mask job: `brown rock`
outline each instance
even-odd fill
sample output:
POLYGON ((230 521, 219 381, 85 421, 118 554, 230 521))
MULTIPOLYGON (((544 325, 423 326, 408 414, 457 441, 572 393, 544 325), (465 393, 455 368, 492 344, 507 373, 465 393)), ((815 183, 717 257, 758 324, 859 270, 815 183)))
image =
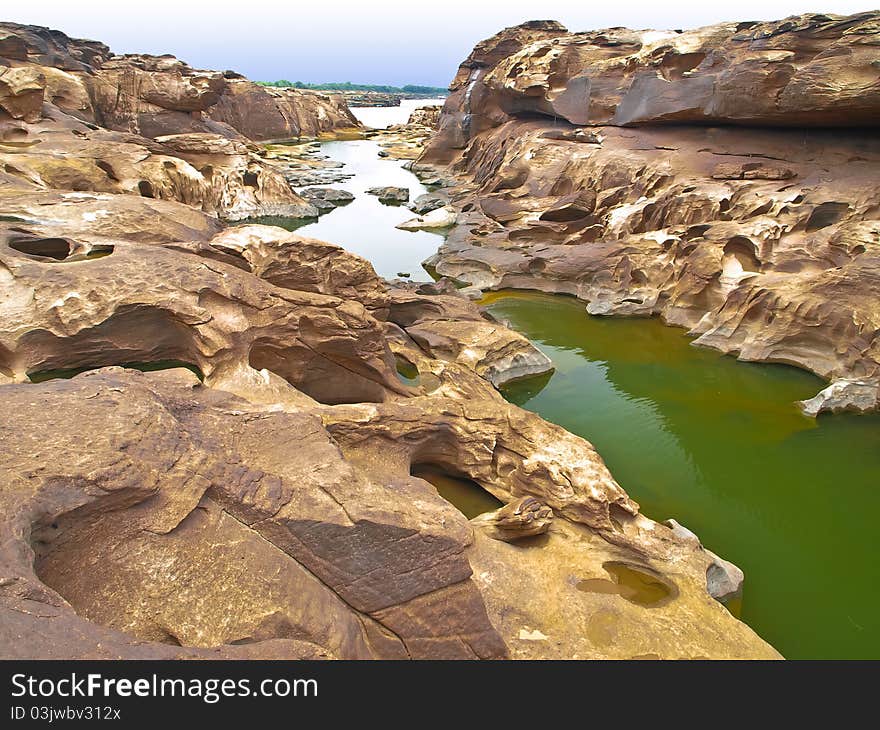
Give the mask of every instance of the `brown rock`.
POLYGON ((472 520, 472 524, 486 530, 495 538, 504 541, 509 542, 546 533, 552 521, 553 513, 551 509, 533 497, 524 497, 512 501, 494 512, 481 515, 472 520))
POLYGON ((590 314, 657 315, 690 331, 697 343, 748 359, 794 364, 832 380, 874 378, 880 373, 877 240, 880 235, 876 195, 880 150, 872 133, 862 128, 875 101, 877 74, 864 71, 877 36, 877 13, 847 17, 806 15, 775 23, 725 24, 683 33, 659 34, 621 29, 575 34, 541 24, 508 29, 478 45, 462 66, 442 115, 439 129, 416 169, 457 174, 470 192, 452 197, 457 223, 431 264, 438 273, 487 289, 517 287, 572 294, 584 300, 590 314), (583 124, 593 124, 589 144, 578 138, 583 124), (723 127, 704 126, 706 121, 725 122, 723 127))
POLYGON ((44 96, 45 79, 36 68, 31 67, 15 68, 0 66, 0 109, 14 119, 19 119, 29 122, 37 121, 41 116, 44 96))
POLYGON ((636 31, 620 28, 569 34, 561 25, 550 22, 531 23, 506 29, 478 45, 461 66, 451 88, 434 146, 437 161, 449 161, 448 150, 464 147, 475 135, 517 116, 536 115, 573 124, 645 125, 719 122, 752 125, 874 127, 880 98, 880 80, 874 66, 878 13, 869 12, 848 16, 807 14, 767 23, 727 23, 686 31, 636 31))
MULTIPOLYGON (((111 56, 106 46, 38 28, 1 24, 0 53, 42 96, 41 108, 8 90, 0 126, 0 452, 0 656, 7 658, 389 658, 620 657, 635 654, 639 642, 662 656, 775 657, 773 650, 710 598, 707 575, 715 556, 641 514, 589 443, 504 401, 492 385, 551 365, 529 342, 486 316, 447 281, 423 287, 386 286, 367 262, 335 246, 266 226, 225 227, 219 220, 269 212, 291 215, 304 202, 284 183, 280 159, 263 158, 236 126, 252 102, 246 135, 302 134, 336 129, 338 101, 317 95, 257 90, 236 74, 196 71, 171 56, 111 56), (419 474, 426 465, 471 481, 506 505, 474 525, 419 474), (620 564, 647 571, 669 590, 661 607, 641 604, 608 584, 620 564), (484 535, 484 520, 492 520, 496 536, 547 531, 510 545, 484 535), (404 360, 419 374, 405 383, 397 371, 404 360), (582 591, 580 581, 601 581, 602 590, 582 591)), ((829 200, 815 206, 804 225, 811 230, 833 227, 828 243, 839 260, 857 253, 874 228, 853 217, 859 206, 829 200)), ((608 197, 565 190, 545 221, 555 233, 576 231, 575 220, 613 205, 608 197)), ((498 196, 469 214, 476 226, 516 225, 521 205, 498 196)), ((713 185, 781 183, 766 170, 761 177, 714 180, 713 185)), ((563 31, 546 23, 528 27, 537 35, 563 31)), ((511 173, 522 185, 530 176, 524 162, 511 173)), ((718 261, 705 254, 692 262, 708 270, 718 261)), ((635 233, 626 215, 613 224, 635 233)), ((637 277, 634 267, 621 264, 621 276, 637 277)))

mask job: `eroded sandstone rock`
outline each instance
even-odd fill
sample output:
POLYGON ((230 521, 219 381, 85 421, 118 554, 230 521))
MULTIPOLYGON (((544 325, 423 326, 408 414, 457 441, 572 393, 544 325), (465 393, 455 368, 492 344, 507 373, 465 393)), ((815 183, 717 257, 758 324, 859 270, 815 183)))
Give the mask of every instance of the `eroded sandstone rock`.
POLYGON ((305 92, 268 90, 233 73, 195 70, 172 56, 112 56, 104 45, 72 39, 57 31, 3 22, 0 53, 0 187, 125 193, 180 201, 232 220, 255 216, 315 217, 318 211, 292 191, 282 169, 263 158, 251 139, 314 136, 359 126, 341 99, 305 92))
POLYGON ((368 189, 366 192, 379 198, 380 202, 387 204, 393 204, 404 203, 409 200, 409 190, 406 188, 391 186, 381 186, 368 189))
MULTIPOLYGON (((0 125, 0 451, 0 655, 7 658, 385 658, 623 657, 650 652, 665 657, 777 657, 775 651, 711 599, 705 579, 715 556, 641 514, 589 443, 505 401, 493 386, 552 366, 531 343, 494 321, 446 281, 424 286, 388 285, 364 261, 336 246, 260 224, 229 228, 220 219, 304 204, 283 182, 281 162, 260 154, 235 125, 243 106, 263 104, 236 74, 195 71, 172 57, 113 57, 105 46, 41 29, 2 24, 0 51, 13 68, 34 68, 44 98, 39 117, 7 90, 0 125), (491 538, 418 474, 424 465, 466 478, 505 504, 491 520, 500 533, 529 533, 512 544, 491 538), (603 577, 622 570, 649 571, 663 589, 662 601, 633 601, 603 577), (117 107, 104 104, 114 92, 126 97, 117 107)), ((843 212, 827 205, 812 217, 814 226, 843 212)), ((255 115, 249 135, 275 133, 255 115)), ((285 135, 293 129, 293 111, 279 122, 285 135)))
POLYGON ((868 72, 877 44, 877 13, 846 17, 806 15, 772 23, 725 24, 683 33, 648 33, 621 29, 571 34, 555 23, 535 23, 508 29, 478 45, 461 67, 441 118, 440 127, 417 166, 421 171, 457 174, 467 190, 452 197, 458 220, 437 256, 428 262, 438 272, 484 289, 527 288, 572 294, 584 300, 589 314, 656 316, 690 331, 697 343, 748 359, 793 364, 830 380, 875 378, 880 370, 880 312, 877 308, 880 231, 877 190, 880 153, 875 134, 865 129, 876 106, 877 71, 868 72))
POLYGON ((475 135, 515 117, 536 115, 574 125, 625 125, 701 123, 801 126, 873 126, 880 101, 880 82, 875 69, 877 13, 869 12, 848 16, 807 14, 773 22, 726 23, 687 31, 635 31, 621 27, 573 34, 553 21, 533 22, 506 29, 477 45, 460 67, 446 104, 435 149, 441 157, 445 148, 463 148, 475 135))
POLYGON ((503 541, 510 542, 546 533, 552 521, 553 513, 551 509, 533 497, 524 497, 512 501, 494 512, 481 515, 473 519, 472 524, 486 530, 495 538, 503 541))
POLYGON ((552 361, 525 338, 500 324, 469 301, 456 293, 453 285, 448 293, 432 292, 425 287, 398 285, 391 290, 388 319, 400 327, 425 352, 434 357, 464 365, 473 370, 497 387, 514 380, 551 372, 553 368, 552 361))

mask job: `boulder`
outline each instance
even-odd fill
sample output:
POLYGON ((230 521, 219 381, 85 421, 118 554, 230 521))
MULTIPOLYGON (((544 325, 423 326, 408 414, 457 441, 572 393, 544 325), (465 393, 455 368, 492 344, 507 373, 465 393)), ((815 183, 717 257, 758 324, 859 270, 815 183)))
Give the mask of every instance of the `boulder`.
POLYGON ((425 214, 398 224, 396 227, 402 230, 416 231, 419 230, 431 230, 447 228, 453 225, 456 220, 456 213, 454 209, 448 206, 444 206, 433 210, 425 214))
POLYGON ((449 203, 449 197, 446 193, 438 192, 429 192, 418 196, 408 207, 420 216, 442 207, 449 203))
POLYGON ((876 378, 866 379, 840 379, 835 381, 812 398, 798 403, 805 415, 814 416, 824 412, 836 413, 845 412, 865 413, 873 411, 880 407, 880 379, 876 378))
POLYGON ((383 186, 370 188, 366 192, 379 198, 380 202, 387 204, 398 204, 407 202, 409 199, 409 190, 406 188, 390 186, 383 186))
POLYGON ((552 521, 553 515, 552 509, 533 497, 525 497, 513 500, 498 510, 478 516, 472 520, 472 524, 488 531, 495 539, 510 542, 546 533, 552 521))
POLYGON ((332 210, 341 205, 345 205, 353 200, 355 196, 351 193, 341 189, 313 187, 302 190, 300 195, 320 211, 324 212, 332 210))
POLYGON ((425 352, 436 358, 457 363, 473 370, 497 387, 514 380, 549 373, 553 368, 552 361, 525 338, 495 321, 467 299, 452 293, 434 293, 451 289, 440 289, 435 285, 410 286, 398 285, 391 290, 388 319, 403 329, 409 337, 425 352))

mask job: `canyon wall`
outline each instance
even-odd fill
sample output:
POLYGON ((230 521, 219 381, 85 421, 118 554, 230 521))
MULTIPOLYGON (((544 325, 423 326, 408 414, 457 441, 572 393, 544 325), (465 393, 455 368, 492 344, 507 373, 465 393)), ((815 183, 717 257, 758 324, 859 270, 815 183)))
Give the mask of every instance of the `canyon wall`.
POLYGON ((880 143, 876 130, 880 101, 880 14, 869 12, 847 17, 809 14, 774 22, 727 23, 689 31, 635 31, 619 28, 573 34, 554 21, 537 21, 504 30, 476 46, 456 75, 435 136, 420 159, 420 168, 458 173, 464 189, 457 197, 458 222, 433 263, 437 271, 487 289, 517 287, 572 294, 584 300, 590 314, 655 315, 690 331, 697 343, 748 359, 802 366, 834 383, 804 407, 806 411, 876 409, 880 379, 880 247, 880 143))

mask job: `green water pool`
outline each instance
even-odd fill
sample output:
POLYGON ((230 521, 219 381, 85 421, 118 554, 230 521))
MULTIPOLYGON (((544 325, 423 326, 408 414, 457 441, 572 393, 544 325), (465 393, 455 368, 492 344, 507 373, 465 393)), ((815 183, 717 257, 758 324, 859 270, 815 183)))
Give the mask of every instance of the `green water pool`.
POLYGON ((590 317, 582 303, 569 297, 506 291, 485 298, 490 311, 529 338, 555 362, 552 376, 515 383, 503 389, 506 398, 592 441, 616 478, 649 517, 660 520, 672 517, 697 533, 707 547, 741 566, 746 576, 741 618, 788 658, 880 658, 880 563, 874 553, 878 532, 875 522, 880 504, 880 416, 831 415, 812 420, 799 413, 795 401, 813 396, 824 384, 819 378, 789 366, 737 362, 734 358, 693 346, 685 333, 655 320, 590 317))

